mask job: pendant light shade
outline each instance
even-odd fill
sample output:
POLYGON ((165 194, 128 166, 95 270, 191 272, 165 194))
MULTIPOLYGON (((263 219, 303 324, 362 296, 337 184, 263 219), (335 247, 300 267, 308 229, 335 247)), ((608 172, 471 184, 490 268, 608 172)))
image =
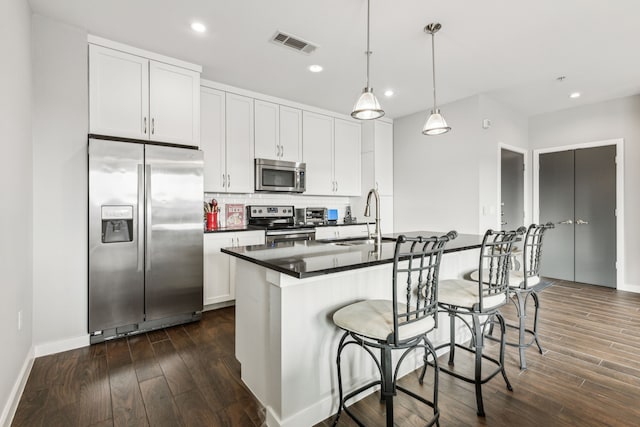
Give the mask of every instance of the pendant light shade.
POLYGON ((366 65, 366 86, 354 106, 351 116, 360 120, 370 120, 380 118, 385 114, 373 92, 373 90, 370 86, 369 81, 370 55, 373 53, 370 50, 370 32, 369 28, 370 16, 370 0, 367 0, 367 45, 366 56, 367 60, 366 65))
POLYGON ((435 46, 434 37, 435 33, 441 29, 441 24, 437 23, 430 23, 425 27, 424 31, 431 35, 432 47, 431 51, 432 55, 433 98, 433 108, 423 128, 422 133, 425 135, 439 135, 450 131, 451 129, 437 107, 436 100, 436 90, 435 67, 435 46))
POLYGON ((369 87, 365 87, 362 93, 354 106, 351 116, 357 119, 366 120, 376 119, 383 116, 385 114, 373 92, 373 89, 369 87))

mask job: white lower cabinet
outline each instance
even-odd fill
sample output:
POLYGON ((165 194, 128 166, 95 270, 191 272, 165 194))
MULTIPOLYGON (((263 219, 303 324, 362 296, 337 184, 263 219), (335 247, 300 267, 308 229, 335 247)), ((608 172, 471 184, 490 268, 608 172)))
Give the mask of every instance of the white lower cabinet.
POLYGON ((208 233, 204 234, 204 299, 203 303, 205 307, 209 305, 235 300, 235 279, 234 275, 235 269, 235 258, 220 252, 221 248, 265 244, 265 235, 264 231, 240 231, 238 232, 230 232, 208 233))
MULTIPOLYGON (((333 226, 321 227, 317 227, 315 236, 316 240, 357 237, 366 238, 368 233, 366 224, 360 224, 356 225, 333 226)), ((373 232, 375 226, 371 225, 371 231, 373 232)))

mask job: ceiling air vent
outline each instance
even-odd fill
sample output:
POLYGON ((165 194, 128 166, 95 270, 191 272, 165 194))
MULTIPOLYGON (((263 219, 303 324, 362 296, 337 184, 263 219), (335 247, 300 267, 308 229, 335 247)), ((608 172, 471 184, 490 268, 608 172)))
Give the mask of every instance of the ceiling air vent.
POLYGON ((277 31, 271 39, 272 42, 277 44, 282 45, 303 53, 309 54, 316 50, 317 46, 305 41, 298 37, 278 31, 277 31))

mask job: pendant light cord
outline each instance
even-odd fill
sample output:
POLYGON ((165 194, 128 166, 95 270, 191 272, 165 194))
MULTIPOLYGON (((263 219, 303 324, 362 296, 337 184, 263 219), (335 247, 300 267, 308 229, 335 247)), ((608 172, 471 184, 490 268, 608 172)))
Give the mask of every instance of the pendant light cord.
POLYGON ((367 89, 370 87, 369 78, 369 66, 370 68, 369 61, 371 52, 370 49, 370 0, 367 0, 367 49, 366 53, 367 59, 366 81, 366 85, 367 89))
POLYGON ((433 89, 434 111, 434 113, 437 109, 436 105, 436 86, 435 65, 435 46, 434 39, 435 35, 432 31, 431 35, 432 41, 432 67, 433 89))

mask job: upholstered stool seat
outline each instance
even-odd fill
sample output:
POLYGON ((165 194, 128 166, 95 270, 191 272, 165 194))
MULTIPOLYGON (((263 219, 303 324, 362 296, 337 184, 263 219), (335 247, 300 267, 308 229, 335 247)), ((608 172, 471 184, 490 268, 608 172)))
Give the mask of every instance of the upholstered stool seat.
MULTIPOLYGON (((439 425, 439 414, 437 392, 439 370, 435 351, 427 336, 437 325, 438 301, 438 277, 441 257, 446 243, 458 235, 453 231, 444 236, 424 238, 420 237, 411 238, 401 235, 396 240, 389 299, 366 300, 352 303, 336 311, 333 316, 334 325, 345 331, 340 341, 336 358, 339 394, 339 408, 333 423, 335 427, 343 409, 359 426, 364 426, 346 405, 346 401, 372 387, 380 386, 381 400, 385 402, 386 414, 386 426, 394 426, 394 414, 393 400, 398 390, 432 408, 432 414, 421 419, 429 419, 427 425, 439 425), (341 359, 343 350, 350 345, 362 348, 374 361, 380 376, 345 395, 343 391, 341 359), (432 396, 430 400, 414 389, 410 390, 396 383, 400 366, 410 352, 417 349, 424 349, 424 358, 434 366, 432 396), (402 353, 395 363, 391 353, 399 349, 402 353)), ((424 368, 420 380, 420 385, 425 375, 424 368)))
MULTIPOLYGON (((342 329, 351 331, 361 336, 379 340, 386 340, 390 335, 394 333, 394 326, 393 319, 394 313, 392 301, 380 300, 365 300, 345 307, 337 311, 333 316, 333 320, 336 325, 342 329)), ((398 336, 401 341, 405 341, 421 335, 435 328, 435 319, 432 317, 424 317, 414 322, 405 324, 398 327, 398 336)), ((397 313, 407 312, 407 308, 406 304, 399 303, 397 306, 397 313)), ((415 311, 415 307, 409 307, 409 311, 415 311)))
MULTIPOLYGON (((477 282, 461 279, 450 279, 440 281, 439 295, 438 299, 439 303, 458 307, 466 307, 470 308, 479 302, 479 288, 477 282)), ((506 301, 506 293, 499 293, 490 295, 484 298, 483 302, 486 309, 504 305, 506 301)))

